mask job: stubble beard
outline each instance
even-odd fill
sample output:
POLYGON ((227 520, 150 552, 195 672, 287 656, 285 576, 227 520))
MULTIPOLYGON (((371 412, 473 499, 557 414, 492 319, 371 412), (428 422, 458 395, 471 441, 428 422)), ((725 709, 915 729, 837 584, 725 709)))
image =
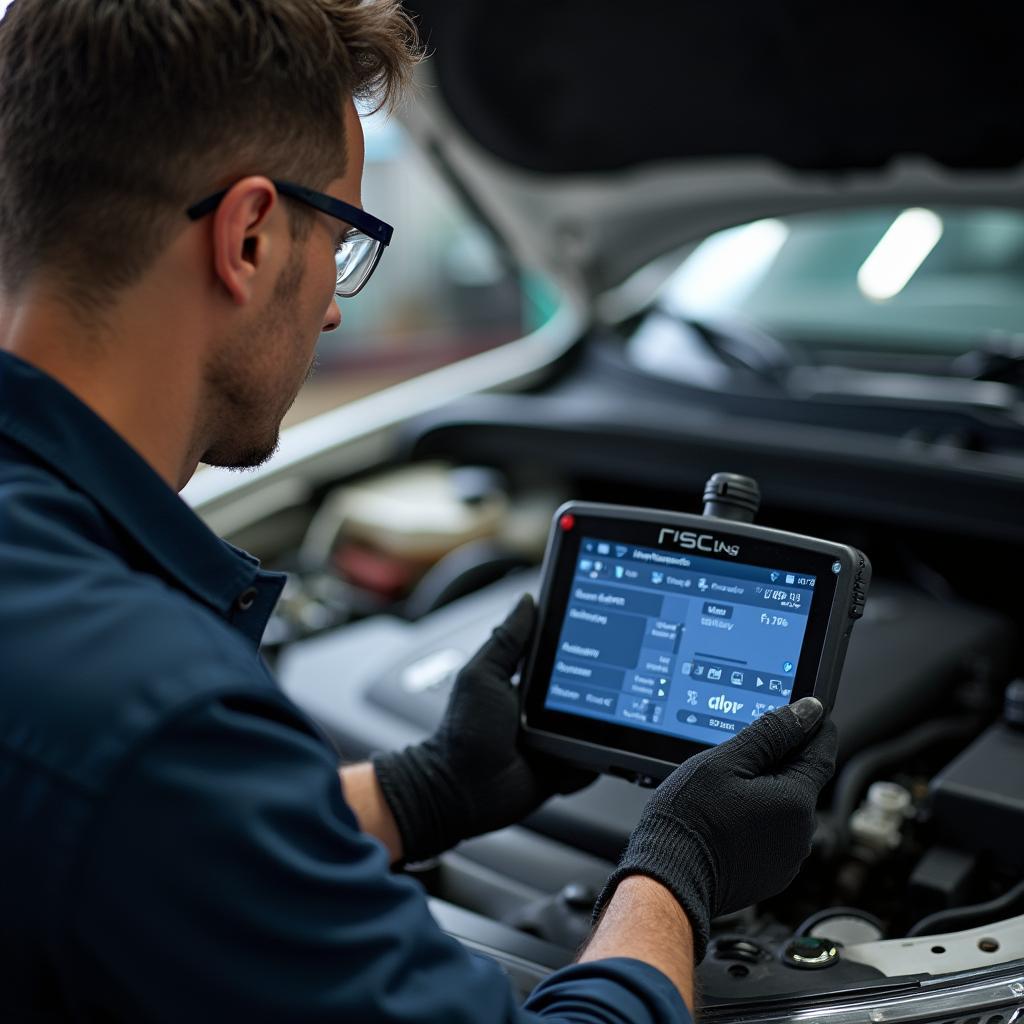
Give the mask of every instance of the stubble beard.
POLYGON ((296 252, 281 274, 266 308, 255 316, 251 327, 244 327, 215 354, 206 374, 207 389, 215 404, 211 434, 214 440, 201 459, 205 464, 235 470, 254 469, 266 463, 278 450, 281 421, 293 402, 302 383, 312 375, 317 364, 314 357, 300 383, 296 385, 292 375, 282 375, 280 361, 305 344, 292 322, 304 274, 301 250, 296 245, 296 252), (276 391, 270 387, 278 381, 276 391))

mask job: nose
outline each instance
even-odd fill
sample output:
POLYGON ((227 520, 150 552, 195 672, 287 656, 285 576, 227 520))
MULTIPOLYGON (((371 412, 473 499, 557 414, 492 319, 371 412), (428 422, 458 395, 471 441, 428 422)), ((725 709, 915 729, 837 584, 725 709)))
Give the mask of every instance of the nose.
POLYGON ((335 296, 333 295, 325 313, 325 319, 322 328, 322 332, 329 332, 334 330, 340 325, 341 319, 341 312, 335 296))

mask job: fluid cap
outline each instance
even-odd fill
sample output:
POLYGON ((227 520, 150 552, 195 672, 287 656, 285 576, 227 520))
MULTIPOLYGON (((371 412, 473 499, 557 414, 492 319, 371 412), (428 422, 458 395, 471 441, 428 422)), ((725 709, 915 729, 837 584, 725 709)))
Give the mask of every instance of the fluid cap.
POLYGON ((782 962, 788 966, 800 969, 818 969, 830 967, 839 960, 839 952, 835 942, 830 939, 810 936, 801 936, 792 940, 785 948, 782 955, 782 962))
POLYGON ((758 482, 752 478, 732 473, 720 472, 710 477, 705 486, 704 495, 704 515, 740 522, 753 522, 760 505, 761 497, 758 482))

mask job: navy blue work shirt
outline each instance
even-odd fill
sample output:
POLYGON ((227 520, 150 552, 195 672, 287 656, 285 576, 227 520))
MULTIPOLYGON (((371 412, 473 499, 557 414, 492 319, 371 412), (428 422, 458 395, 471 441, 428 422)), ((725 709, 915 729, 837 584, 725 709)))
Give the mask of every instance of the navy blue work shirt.
POLYGON ((105 1021, 492 1022, 543 1020, 658 1022, 689 1020, 683 1001, 663 974, 628 958, 568 967, 549 977, 520 1009, 503 973, 493 961, 472 955, 438 928, 416 883, 391 873, 383 845, 361 832, 339 784, 336 755, 281 692, 257 653, 260 638, 284 580, 215 536, 127 443, 57 381, 9 354, 0 351, 0 978, 0 1019, 105 1021))

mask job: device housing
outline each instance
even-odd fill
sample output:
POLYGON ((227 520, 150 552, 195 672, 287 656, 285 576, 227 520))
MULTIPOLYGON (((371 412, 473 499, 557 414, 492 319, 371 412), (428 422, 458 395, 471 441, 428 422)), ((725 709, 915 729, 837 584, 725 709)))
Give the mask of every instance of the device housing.
POLYGON ((862 615, 871 570, 867 557, 854 548, 811 537, 715 517, 594 503, 568 502, 555 512, 544 558, 539 604, 539 623, 521 680, 521 723, 526 745, 596 770, 648 783, 661 779, 692 754, 710 745, 659 731, 633 727, 616 720, 599 720, 545 706, 563 623, 573 588, 582 537, 593 535, 614 543, 661 550, 674 556, 685 555, 765 569, 780 565, 815 577, 817 581, 788 702, 813 694, 831 709, 853 624, 862 615))

